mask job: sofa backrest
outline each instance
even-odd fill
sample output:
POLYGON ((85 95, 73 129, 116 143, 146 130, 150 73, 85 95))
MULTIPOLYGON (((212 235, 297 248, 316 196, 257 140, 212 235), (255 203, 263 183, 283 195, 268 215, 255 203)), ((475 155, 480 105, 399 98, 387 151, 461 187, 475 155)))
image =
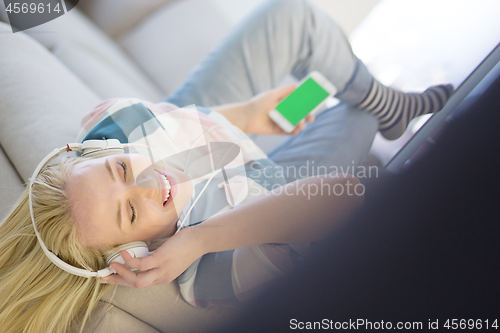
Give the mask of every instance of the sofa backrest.
POLYGON ((0 143, 13 165, 24 181, 28 180, 39 161, 52 150, 74 140, 76 135, 79 131, 81 118, 101 100, 99 96, 85 85, 82 81, 60 62, 43 46, 21 32, 13 34, 10 30, 10 26, 0 23, 0 69, 2 76, 0 83, 0 143))
POLYGON ((118 38, 135 27, 139 24, 155 11, 162 7, 177 0, 173 0, 108 0, 104 1, 100 0, 80 0, 77 5, 77 8, 93 20, 101 30, 113 39, 118 38))
POLYGON ((156 102, 161 100, 164 94, 138 67, 115 42, 99 29, 95 24, 79 11, 78 6, 70 11, 54 20, 24 31, 28 35, 40 43, 57 57, 65 66, 85 83, 101 99, 123 96, 140 98, 156 102))

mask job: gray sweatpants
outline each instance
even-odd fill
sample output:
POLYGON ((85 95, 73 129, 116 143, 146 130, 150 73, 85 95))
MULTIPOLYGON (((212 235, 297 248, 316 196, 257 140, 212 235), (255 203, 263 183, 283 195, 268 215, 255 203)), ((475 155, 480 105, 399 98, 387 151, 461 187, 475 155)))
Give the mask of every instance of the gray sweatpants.
POLYGON ((233 30, 196 68, 180 88, 165 100, 179 106, 191 105, 211 106, 245 101, 263 91, 275 88, 289 73, 299 80, 313 70, 319 71, 338 88, 337 96, 342 103, 317 115, 316 120, 295 136, 288 138, 267 155, 285 170, 309 168, 308 172, 286 174, 288 181, 317 174, 317 170, 332 170, 332 167, 341 168, 355 167, 362 163, 371 146, 378 127, 375 117, 354 107, 367 95, 372 81, 371 76, 363 63, 353 54, 348 40, 336 23, 326 14, 307 0, 275 0, 266 2, 233 30))

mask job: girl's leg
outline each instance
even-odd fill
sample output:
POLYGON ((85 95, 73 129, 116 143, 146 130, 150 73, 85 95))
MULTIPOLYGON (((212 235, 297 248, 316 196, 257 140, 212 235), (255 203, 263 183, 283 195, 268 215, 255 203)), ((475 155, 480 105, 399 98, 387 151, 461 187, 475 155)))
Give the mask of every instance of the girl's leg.
POLYGON ((441 106, 449 95, 446 89, 438 88, 438 92, 431 91, 423 94, 404 94, 383 86, 373 79, 363 63, 353 54, 349 43, 341 30, 332 19, 307 0, 275 0, 267 2, 235 29, 191 74, 182 87, 168 97, 167 101, 181 106, 192 104, 211 106, 247 100, 262 91, 274 88, 290 72, 299 80, 312 70, 317 70, 326 76, 338 89, 337 98, 351 105, 357 105, 366 110, 365 115, 359 111, 351 112, 353 108, 345 105, 318 115, 317 120, 297 136, 289 139, 269 155, 278 163, 287 165, 315 160, 317 164, 328 166, 356 165, 362 161, 370 146, 377 128, 389 124, 382 133, 395 137, 401 135, 410 119, 425 110, 434 110, 431 106, 441 106))
POLYGON ((231 32, 221 44, 192 72, 183 86, 168 97, 167 101, 180 106, 191 104, 211 106, 247 100, 260 92, 274 88, 291 72, 298 80, 314 69, 322 73, 338 88, 338 97, 351 104, 359 104, 368 93, 372 82, 371 76, 362 62, 358 60, 352 52, 350 45, 342 31, 332 19, 308 1, 302 0, 273 0, 265 3, 231 32))
MULTIPOLYGON (((252 14, 242 23, 192 72, 183 86, 167 98, 168 102, 181 106, 192 104, 210 106, 247 100, 260 92, 277 87, 284 77, 291 73, 299 80, 313 70, 317 70, 325 75, 337 88, 340 93, 335 96, 351 104, 359 104, 370 90, 372 79, 365 66, 352 52, 350 45, 342 31, 332 19, 308 1, 300 0, 277 0, 268 2, 252 14)), ((344 104, 326 111, 318 115, 314 123, 308 124, 307 128, 296 136, 286 140, 269 155, 272 160, 290 171, 285 175, 288 181, 316 174, 325 167, 332 173, 332 166, 347 168, 359 165, 364 159, 371 145, 377 130, 377 122, 374 116, 344 104)))
POLYGON ((338 89, 337 98, 344 102, 355 105, 376 117, 382 135, 388 139, 395 139, 402 135, 411 119, 422 114, 436 112, 442 108, 453 91, 452 85, 443 85, 429 88, 424 93, 404 93, 385 86, 373 79, 362 62, 353 54, 350 45, 342 31, 331 18, 306 0, 275 0, 266 3, 237 28, 218 48, 207 57, 182 87, 168 99, 172 103, 181 105, 198 104, 209 106, 245 100, 264 90, 274 88, 289 72, 299 79, 312 70, 317 70, 327 77, 338 89))
MULTIPOLYGON (((340 90, 337 96, 352 104, 358 104, 369 91, 372 79, 363 63, 354 56, 349 43, 341 30, 332 19, 308 1, 299 0, 270 1, 256 11, 235 29, 231 33, 191 74, 183 86, 167 98, 168 102, 181 106, 192 104, 210 106, 247 100, 261 92, 276 87, 285 76, 292 73, 298 80, 314 69, 322 73, 340 90)), ((314 123, 308 124, 307 128, 296 136, 286 140, 269 155, 272 160, 291 171, 285 175, 288 181, 317 174, 317 167, 327 167, 330 173, 332 166, 347 168, 362 162, 370 148, 377 129, 377 122, 374 116, 344 105, 326 111, 318 115, 314 123)))

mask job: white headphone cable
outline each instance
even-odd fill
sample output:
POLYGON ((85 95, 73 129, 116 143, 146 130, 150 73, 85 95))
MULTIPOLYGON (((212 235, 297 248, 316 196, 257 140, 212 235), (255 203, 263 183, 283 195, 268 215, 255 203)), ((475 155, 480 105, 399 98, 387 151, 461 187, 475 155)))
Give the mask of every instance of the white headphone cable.
MULTIPOLYGON (((222 171, 222 168, 220 168, 213 172, 213 173, 208 180, 193 203, 188 210, 186 214, 176 231, 176 233, 180 231, 193 208, 212 180, 218 173, 222 171)), ((229 124, 218 124, 213 126, 197 138, 192 145, 190 149, 186 163, 191 155, 192 149, 197 142, 203 137, 214 129, 218 127, 226 127, 235 128, 241 133, 248 139, 250 139, 242 130, 233 125, 229 124)), ((222 159, 223 160, 229 151, 228 149, 222 159)), ((185 172, 189 169, 186 165, 185 172)))

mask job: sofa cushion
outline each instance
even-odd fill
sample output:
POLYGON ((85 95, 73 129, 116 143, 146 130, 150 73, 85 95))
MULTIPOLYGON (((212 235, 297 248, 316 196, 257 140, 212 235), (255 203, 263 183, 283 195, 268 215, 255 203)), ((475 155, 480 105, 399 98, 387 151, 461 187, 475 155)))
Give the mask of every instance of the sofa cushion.
POLYGON ((116 43, 96 27, 91 21, 78 11, 78 7, 56 19, 39 26, 24 31, 45 46, 102 99, 117 97, 134 97, 149 100, 156 102, 161 100, 165 93, 155 85, 130 59, 116 43))
POLYGON ((114 296, 112 292, 107 293, 100 303, 98 312, 96 311, 94 320, 86 326, 85 333, 116 332, 127 333, 142 332, 136 329, 145 324, 144 328, 147 333, 154 327, 154 332, 198 332, 216 328, 226 325, 239 318, 239 313, 228 308, 218 307, 212 307, 208 309, 201 309, 192 307, 180 296, 177 281, 166 285, 161 285, 143 289, 138 289, 121 286, 117 286, 117 291, 114 296), (134 322, 123 314, 133 314, 134 322), (111 309, 107 303, 110 299, 112 304, 111 309), (124 316, 124 321, 118 320, 124 316))
MULTIPOLYGON (((83 333, 107 333, 111 332, 130 333, 140 332, 141 333, 158 333, 161 331, 131 315, 125 311, 112 305, 100 301, 95 310, 101 312, 99 313, 94 312, 90 320, 86 324, 83 333)), ((80 327, 76 327, 69 333, 80 333, 80 327)))

